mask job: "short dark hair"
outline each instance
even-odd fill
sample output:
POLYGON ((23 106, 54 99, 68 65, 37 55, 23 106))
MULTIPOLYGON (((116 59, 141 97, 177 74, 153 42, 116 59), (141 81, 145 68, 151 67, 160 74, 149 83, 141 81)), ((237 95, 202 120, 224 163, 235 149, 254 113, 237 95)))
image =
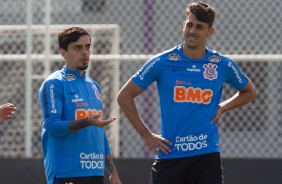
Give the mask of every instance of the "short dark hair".
POLYGON ((84 35, 88 35, 91 41, 91 38, 89 34, 85 29, 78 27, 71 27, 69 28, 68 28, 59 33, 58 36, 59 48, 61 49, 67 50, 68 46, 71 42, 76 42, 80 37, 84 35))
POLYGON ((191 13, 196 16, 197 19, 202 22, 209 23, 207 24, 211 27, 213 24, 215 17, 215 12, 214 8, 210 5, 206 3, 200 2, 196 2, 188 4, 188 6, 186 10, 186 16, 188 17, 190 13, 191 13))

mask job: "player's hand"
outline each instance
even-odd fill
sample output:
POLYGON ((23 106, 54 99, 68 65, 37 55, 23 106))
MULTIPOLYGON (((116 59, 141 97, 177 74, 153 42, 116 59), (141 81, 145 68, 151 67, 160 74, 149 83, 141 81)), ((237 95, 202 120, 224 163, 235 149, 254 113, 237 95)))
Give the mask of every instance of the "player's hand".
POLYGON ((111 116, 107 119, 105 120, 101 119, 101 116, 97 114, 96 115, 92 115, 87 118, 87 122, 92 125, 99 127, 104 127, 111 123, 112 122, 116 119, 115 117, 111 116))
POLYGON ((158 151, 162 151, 165 154, 167 154, 172 151, 171 150, 168 146, 173 144, 168 140, 164 138, 160 135, 149 132, 145 134, 142 137, 145 143, 155 154, 160 155, 160 152, 158 151))
POLYGON ((14 116, 14 111, 18 110, 17 109, 15 105, 10 103, 5 103, 7 104, 0 105, 0 122, 1 122, 8 119, 12 119, 14 116))
POLYGON ((221 107, 219 105, 219 107, 215 115, 215 116, 211 122, 211 124, 216 123, 217 123, 223 114, 223 111, 221 107))
POLYGON ((110 174, 109 178, 110 184, 121 184, 120 178, 119 177, 117 173, 116 172, 112 172, 114 173, 110 174))

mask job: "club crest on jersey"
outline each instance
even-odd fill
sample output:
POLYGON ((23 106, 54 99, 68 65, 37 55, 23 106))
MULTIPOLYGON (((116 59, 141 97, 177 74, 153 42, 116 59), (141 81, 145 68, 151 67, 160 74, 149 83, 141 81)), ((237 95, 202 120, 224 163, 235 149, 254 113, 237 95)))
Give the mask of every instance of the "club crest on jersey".
POLYGON ((176 61, 181 59, 181 58, 178 54, 174 53, 171 54, 167 57, 171 60, 176 61))
POLYGON ((74 81, 76 78, 77 77, 73 74, 66 74, 65 77, 67 81, 74 81))
POLYGON ((98 89, 94 84, 92 87, 92 89, 93 89, 98 100, 102 102, 102 95, 98 89))
POLYGON ((221 60, 221 58, 219 56, 213 55, 207 59, 211 62, 220 62, 221 60))
POLYGON ((210 63, 208 64, 204 64, 203 66, 205 70, 203 73, 204 78, 207 79, 211 80, 216 79, 217 79, 218 73, 216 70, 217 67, 219 67, 215 64, 210 63))

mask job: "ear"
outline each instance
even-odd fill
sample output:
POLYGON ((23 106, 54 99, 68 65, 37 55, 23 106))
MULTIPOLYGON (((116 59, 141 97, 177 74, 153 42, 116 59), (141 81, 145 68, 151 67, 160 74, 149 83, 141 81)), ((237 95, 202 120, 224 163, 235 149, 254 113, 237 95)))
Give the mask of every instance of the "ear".
POLYGON ((65 58, 65 57, 67 53, 67 51, 66 50, 61 48, 60 50, 60 54, 65 58))
POLYGON ((210 27, 209 30, 209 37, 211 37, 212 36, 214 32, 214 28, 212 27, 210 27))
POLYGON ((186 20, 184 20, 182 25, 182 29, 184 29, 186 22, 186 20))

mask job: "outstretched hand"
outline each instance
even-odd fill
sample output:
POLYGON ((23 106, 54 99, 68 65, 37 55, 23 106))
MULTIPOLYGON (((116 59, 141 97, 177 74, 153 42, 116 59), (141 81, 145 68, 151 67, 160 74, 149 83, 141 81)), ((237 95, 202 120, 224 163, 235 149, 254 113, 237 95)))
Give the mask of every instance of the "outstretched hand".
POLYGON ((107 119, 105 120, 102 119, 100 115, 96 114, 97 115, 92 115, 87 118, 87 122, 90 124, 101 128, 101 127, 105 127, 106 126, 112 122, 116 119, 115 117, 111 116, 107 119))
POLYGON ((17 109, 15 105, 11 103, 5 103, 7 104, 0 105, 0 122, 1 122, 8 119, 12 119, 14 115, 14 111, 18 110, 17 109))

